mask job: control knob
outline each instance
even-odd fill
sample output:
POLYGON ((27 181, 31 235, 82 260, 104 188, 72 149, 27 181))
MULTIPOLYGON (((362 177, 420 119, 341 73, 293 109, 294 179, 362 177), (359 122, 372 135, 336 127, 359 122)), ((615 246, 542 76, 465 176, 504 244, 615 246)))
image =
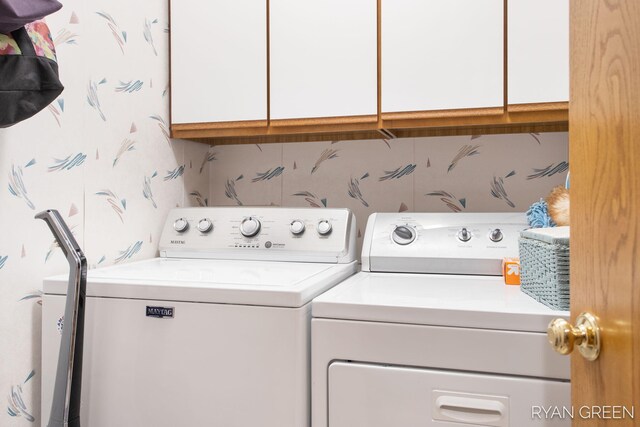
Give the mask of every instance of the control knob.
POLYGON ((497 243, 498 242, 500 242, 503 238, 503 234, 501 230, 497 228, 497 229, 492 230, 489 235, 490 240, 497 243))
POLYGON ((201 219, 198 223, 197 228, 201 233, 206 233, 210 232, 213 228, 213 224, 210 219, 206 218, 203 218, 205 219, 201 219))
POLYGON ((407 225, 403 225, 401 226, 397 226, 394 230, 392 234, 392 239, 396 244, 403 245, 407 245, 411 243, 415 240, 416 236, 415 230, 411 227, 407 225))
POLYGON ((458 231, 457 236, 460 241, 465 242, 469 241, 472 237, 471 233, 469 232, 467 228, 464 227, 458 231))
POLYGON ((330 234, 332 230, 332 226, 330 222, 327 220, 322 220, 318 223, 317 228, 317 230, 318 234, 322 236, 326 236, 330 234))
POLYGON ((188 221, 184 218, 180 218, 176 220, 175 219, 173 226, 174 230, 179 233, 182 233, 188 230, 189 226, 189 225, 188 221))
POLYGON ((257 218, 253 217, 247 217, 242 220, 240 227, 240 231, 243 236, 248 237, 252 237, 258 234, 260 230, 261 226, 260 222, 257 218))
POLYGON ((292 234, 297 235, 301 235, 304 233, 305 229, 305 225, 303 221, 301 220, 295 220, 291 222, 290 226, 290 230, 292 234))

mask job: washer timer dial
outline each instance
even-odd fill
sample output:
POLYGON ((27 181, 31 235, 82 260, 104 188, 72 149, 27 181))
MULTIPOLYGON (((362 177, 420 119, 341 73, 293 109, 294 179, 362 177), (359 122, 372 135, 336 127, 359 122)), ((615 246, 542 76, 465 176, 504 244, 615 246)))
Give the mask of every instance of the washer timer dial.
POLYGON ((251 237, 255 236, 260 232, 261 226, 259 219, 252 217, 248 217, 243 219, 240 225, 240 231, 243 236, 247 237, 251 237))

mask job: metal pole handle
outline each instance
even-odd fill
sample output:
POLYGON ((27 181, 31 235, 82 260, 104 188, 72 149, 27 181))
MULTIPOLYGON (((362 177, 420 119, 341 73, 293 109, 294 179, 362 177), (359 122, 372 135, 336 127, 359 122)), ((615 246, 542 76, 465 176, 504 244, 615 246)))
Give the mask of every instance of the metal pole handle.
POLYGON ((64 316, 64 325, 55 380, 54 393, 50 418, 47 427, 80 427, 80 413, 84 324, 87 264, 85 256, 70 230, 57 210, 47 210, 37 214, 34 218, 44 220, 50 228, 68 261, 70 266, 70 272, 64 316))

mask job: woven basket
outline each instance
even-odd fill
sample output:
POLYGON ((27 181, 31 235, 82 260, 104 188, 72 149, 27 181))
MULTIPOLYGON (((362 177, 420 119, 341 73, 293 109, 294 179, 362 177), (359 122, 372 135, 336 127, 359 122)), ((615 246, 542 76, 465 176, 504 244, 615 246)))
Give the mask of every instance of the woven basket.
POLYGON ((569 227, 556 227, 544 229, 532 229, 523 231, 519 240, 519 246, 521 269, 521 290, 545 305, 557 310, 569 310, 570 296, 570 288, 569 227))

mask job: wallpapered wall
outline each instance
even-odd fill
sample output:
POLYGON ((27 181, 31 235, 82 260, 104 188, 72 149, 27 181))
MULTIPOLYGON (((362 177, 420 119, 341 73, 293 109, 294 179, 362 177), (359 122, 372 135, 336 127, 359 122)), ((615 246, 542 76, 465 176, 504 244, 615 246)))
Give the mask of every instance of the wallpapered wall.
POLYGON ((39 425, 41 284, 45 276, 67 272, 67 264, 44 223, 33 219, 33 214, 47 208, 59 209, 84 248, 91 268, 156 256, 159 234, 168 209, 177 206, 231 205, 263 205, 349 207, 358 215, 360 243, 368 214, 375 211, 522 211, 554 186, 563 183, 567 169, 567 135, 563 133, 486 136, 211 147, 168 138, 168 31, 167 0, 152 2, 69 0, 61 11, 48 19, 58 51, 62 79, 66 89, 60 98, 33 119, 0 132, 0 394, 7 410, 0 414, 0 426, 39 425))
POLYGON ((258 145, 219 146, 213 148, 210 175, 210 204, 215 205, 266 205, 348 207, 356 213, 360 246, 368 215, 374 212, 422 211, 445 212, 525 211, 535 201, 546 196, 554 186, 564 184, 568 166, 568 135, 564 133, 547 133, 423 138, 412 139, 329 142, 258 145))
POLYGON ((178 205, 197 205, 205 200, 208 189, 208 146, 168 139, 168 1, 124 1, 64 0, 64 9, 47 19, 58 50, 61 76, 66 89, 59 99, 35 117, 14 127, 0 130, 0 406, 0 427, 39 425, 41 287, 43 277, 68 272, 68 267, 44 222, 32 219, 35 213, 52 207, 59 210, 84 248, 91 266, 100 266, 154 256, 162 224, 169 209, 178 205))

